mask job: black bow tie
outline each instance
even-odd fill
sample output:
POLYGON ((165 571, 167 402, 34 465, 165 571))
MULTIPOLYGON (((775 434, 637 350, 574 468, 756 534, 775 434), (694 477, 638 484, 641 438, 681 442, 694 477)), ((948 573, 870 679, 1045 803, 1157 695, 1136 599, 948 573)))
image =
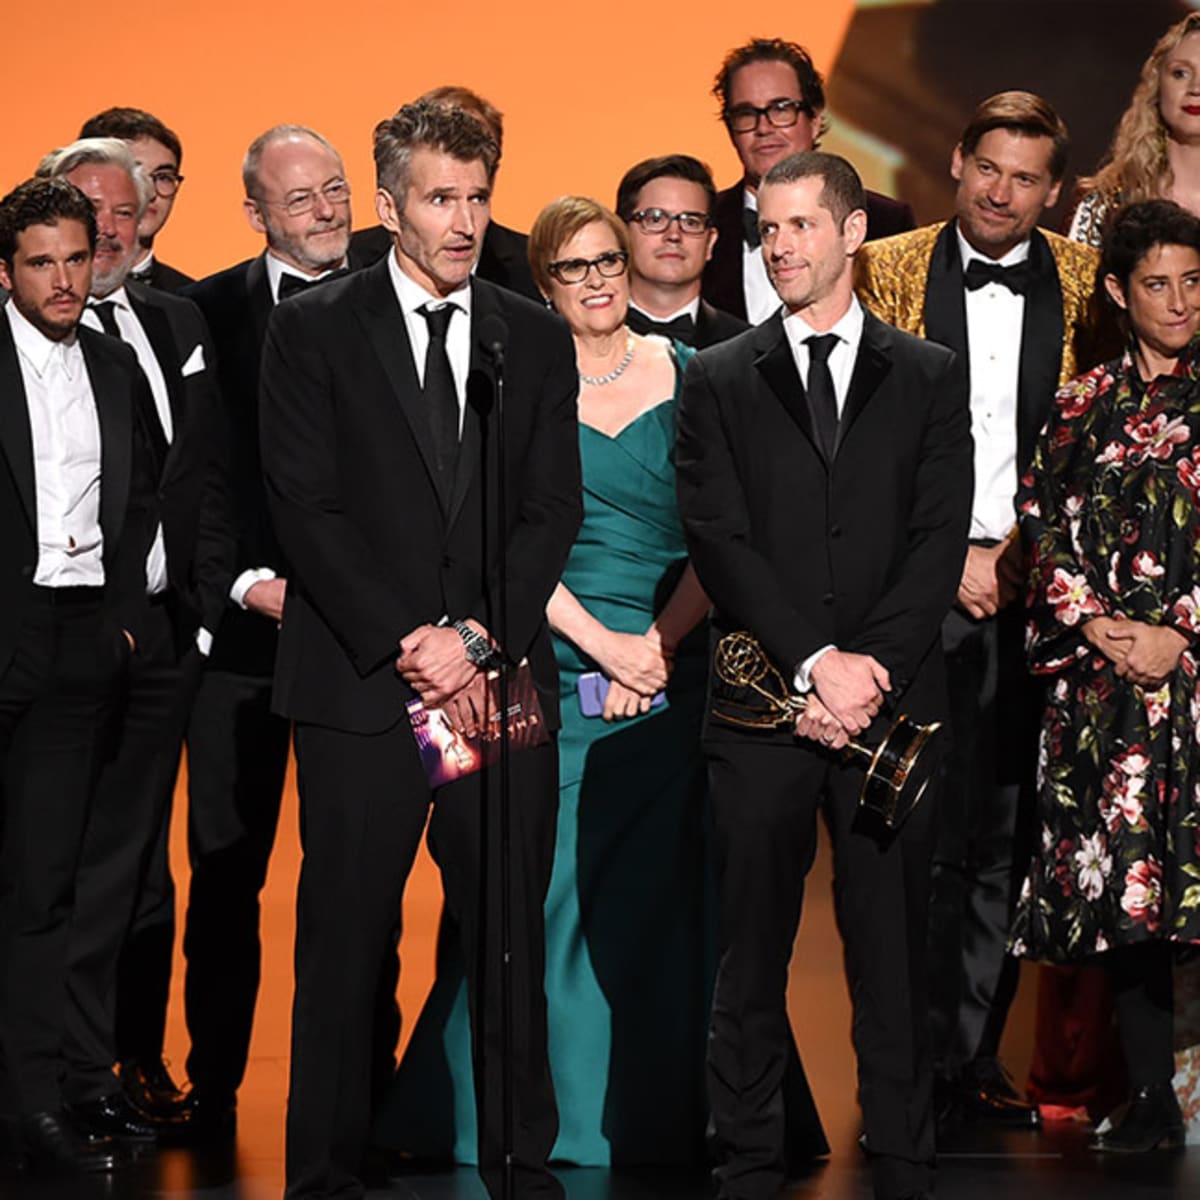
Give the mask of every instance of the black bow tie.
POLYGON ((278 300, 282 301, 290 297, 301 293, 311 288, 344 276, 349 273, 347 269, 343 268, 317 278, 306 279, 288 272, 283 273, 280 278, 278 293, 278 300))
POLYGON ((678 340, 690 345, 695 335, 695 321, 690 315, 685 313, 668 321, 659 321, 632 307, 628 310, 627 325, 636 333, 644 335, 659 335, 678 340))
POLYGON ((968 264, 964 273, 965 286, 969 290, 976 290, 994 282, 1006 287, 1015 294, 1022 295, 1027 291, 1030 279, 1029 263, 1025 262, 1008 267, 974 258, 968 264))
POLYGON ((746 243, 755 249, 761 246, 761 237, 758 225, 757 211, 745 206, 742 211, 743 236, 746 243))

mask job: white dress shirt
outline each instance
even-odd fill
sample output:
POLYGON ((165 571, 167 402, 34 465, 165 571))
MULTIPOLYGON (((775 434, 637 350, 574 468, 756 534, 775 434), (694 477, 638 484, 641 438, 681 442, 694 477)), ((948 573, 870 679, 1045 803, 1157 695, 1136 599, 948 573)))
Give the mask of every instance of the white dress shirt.
POLYGON ((446 297, 437 297, 428 292, 402 271, 393 250, 388 256, 389 273, 402 313, 412 352, 418 380, 423 388, 425 363, 430 338, 427 319, 417 310, 426 304, 435 310, 451 303, 457 310, 449 321, 446 338, 446 349, 458 399, 460 436, 466 399, 466 386, 470 362, 470 332, 472 304, 471 290, 469 282, 446 297))
MULTIPOLYGON (((832 349, 827 360, 834 388, 837 411, 840 419, 844 409, 861 339, 864 321, 863 310, 857 298, 852 296, 849 308, 831 328, 822 332, 837 336, 838 341, 832 349)), ((783 326, 800 378, 807 385, 810 357, 809 347, 804 344, 806 339, 820 334, 809 325, 798 312, 784 317, 783 326)), ((820 648, 803 661, 796 669, 793 682, 797 692, 805 693, 811 690, 811 672, 817 661, 829 650, 836 647, 831 643, 820 648)))
POLYGON ((60 342, 52 341, 31 324, 12 302, 4 305, 16 348, 30 422, 34 469, 38 558, 32 582, 46 587, 101 586, 105 583, 102 531, 100 525, 101 459, 101 434, 96 404, 82 351, 74 334, 60 342))
MULTIPOLYGON (((133 349, 143 373, 149 383, 163 431, 169 445, 173 436, 173 423, 166 380, 145 330, 132 308, 124 285, 101 300, 89 301, 80 322, 99 332, 104 331, 98 314, 93 307, 93 303, 114 302, 113 314, 122 340, 133 349)), ((146 561, 147 594, 154 595, 164 592, 169 587, 163 526, 160 521, 146 561)))
MULTIPOLYGON (((1017 487, 1017 400, 1025 297, 1000 283, 990 282, 980 289, 965 289, 966 326, 970 380, 971 429, 974 445, 975 486, 970 529, 970 537, 1004 540, 1014 524, 1013 501, 1017 487)), ((1028 239, 997 261, 977 252, 956 229, 963 269, 974 259, 1007 267, 1028 261, 1030 246, 1028 239)))
MULTIPOLYGON (((750 246, 742 235, 740 239, 743 253, 743 288, 748 322, 756 325, 762 323, 780 307, 780 299, 768 276, 761 245, 757 247, 750 246)), ((757 197, 755 192, 747 188, 744 192, 743 206, 757 212, 757 197)))

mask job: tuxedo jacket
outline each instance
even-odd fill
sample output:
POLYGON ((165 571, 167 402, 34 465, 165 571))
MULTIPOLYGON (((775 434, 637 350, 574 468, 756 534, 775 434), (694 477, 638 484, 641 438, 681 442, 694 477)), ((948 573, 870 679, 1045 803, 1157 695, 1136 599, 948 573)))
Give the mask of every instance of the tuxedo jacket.
MULTIPOLYGON (((146 612, 145 561, 157 523, 153 465, 138 414, 153 397, 131 349, 117 340, 80 326, 77 331, 96 406, 101 442, 100 523, 103 539, 106 608, 116 628, 126 629, 138 640, 146 612)), ((33 578, 38 561, 36 473, 27 398, 10 324, 0 312, 0 487, 0 648, 0 674, 8 670, 27 607, 34 594, 33 578)))
MULTIPOLYGON (((1036 228, 1032 235, 1029 260, 1031 279, 1024 309, 1018 387, 1018 466, 1028 463, 1037 435, 1050 413, 1053 396, 1061 385, 1090 363, 1090 342, 1096 336, 1088 313, 1099 258, 1095 249, 1036 228)), ((963 270, 954 221, 928 226, 863 246, 856 259, 856 288, 863 303, 881 319, 913 334, 947 346, 955 352, 964 375, 970 379, 963 270)))
MULTIPOLYGON (((890 671, 893 690, 885 715, 904 709, 925 720, 942 716, 944 693, 939 630, 957 590, 966 551, 972 484, 972 449, 968 403, 951 351, 898 331, 867 314, 831 462, 824 455, 779 314, 729 342, 698 353, 688 367, 678 410, 677 477, 681 513, 692 562, 714 606, 713 637, 742 629, 754 634, 789 685, 797 666, 824 645, 872 655, 890 671)), ((710 719, 708 734, 792 742, 793 734, 744 732, 710 719)))
MULTIPOLYGON (((733 337, 749 328, 748 322, 715 308, 705 300, 701 299, 692 336, 687 338, 679 336, 678 340, 697 349, 702 349, 733 337)), ((640 311, 630 308, 626 322, 634 332, 642 333, 650 332, 648 320, 640 311)))
MULTIPOLYGON (((744 183, 739 181, 736 185, 719 193, 713 212, 713 222, 719 233, 712 256, 705 269, 702 283, 703 297, 718 309, 742 319, 747 318, 743 278, 744 231, 742 214, 745 206, 744 183)), ((866 194, 867 239, 884 238, 913 229, 915 223, 912 211, 908 204, 868 190, 866 194)))
POLYGON ((193 278, 168 265, 155 256, 148 272, 131 276, 131 281, 162 291, 174 294, 181 293, 190 284, 195 282, 193 278))
MULTIPOLYGON (((258 427, 258 392, 262 349, 273 304, 264 253, 190 285, 184 293, 199 306, 205 318, 215 350, 220 399, 223 405, 227 448, 226 463, 235 543, 233 579, 247 569, 267 567, 286 577, 287 569, 272 530, 262 477, 258 427)), ((210 656, 211 667, 259 676, 272 675, 278 631, 272 621, 227 602, 226 612, 210 656)), ((364 264, 351 252, 350 268, 364 264)))
POLYGON ((130 282, 125 287, 132 308, 147 335, 166 384, 173 430, 165 458, 159 466, 158 495, 167 558, 168 580, 176 599, 176 630, 181 649, 191 643, 200 624, 215 634, 223 617, 234 568, 235 546, 226 461, 227 441, 213 346, 202 313, 192 301, 130 282))
MULTIPOLYGON (((491 221, 486 229, 482 242, 479 261, 475 273, 476 277, 518 293, 540 304, 543 300, 534 280, 528 257, 528 236, 491 221)), ((351 251, 363 264, 373 262, 385 256, 393 248, 392 236, 383 226, 377 225, 354 233, 351 238, 351 251)))
POLYGON ((275 674, 275 706, 284 716, 360 734, 388 730, 414 695, 394 669, 400 639, 420 624, 474 617, 499 638, 498 546, 508 544, 508 627, 502 643, 513 662, 528 657, 550 723, 557 725, 556 670, 544 612, 582 517, 576 409, 578 381, 573 344, 566 324, 543 308, 483 280, 472 281, 472 346, 466 405, 456 478, 444 486, 436 473, 429 416, 386 259, 278 307, 271 316, 263 359, 261 398, 262 453, 272 517, 290 572, 275 674), (494 367, 476 334, 489 315, 508 326, 504 420, 507 528, 500 528, 494 367))

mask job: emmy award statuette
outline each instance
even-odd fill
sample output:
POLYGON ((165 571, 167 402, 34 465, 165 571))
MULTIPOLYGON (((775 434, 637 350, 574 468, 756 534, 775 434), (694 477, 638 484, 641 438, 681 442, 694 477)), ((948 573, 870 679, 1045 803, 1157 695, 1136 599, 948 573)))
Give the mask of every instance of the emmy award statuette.
MULTIPOLYGON (((922 797, 938 765, 939 722, 922 725, 901 714, 875 747, 852 740, 844 751, 846 757, 866 770, 859 800, 860 807, 874 814, 890 831, 898 828, 922 797)), ((713 716, 728 723, 750 729, 777 729, 792 725, 807 706, 807 697, 796 694, 753 636, 743 631, 724 635, 715 646, 714 669, 719 681, 737 693, 736 697, 714 696, 713 716)))

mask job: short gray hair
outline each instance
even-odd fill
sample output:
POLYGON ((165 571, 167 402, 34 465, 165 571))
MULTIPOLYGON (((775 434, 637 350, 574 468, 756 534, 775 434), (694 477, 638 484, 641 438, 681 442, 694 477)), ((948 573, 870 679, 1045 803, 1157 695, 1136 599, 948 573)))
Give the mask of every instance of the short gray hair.
POLYGON ((341 165, 342 160, 338 151, 323 135, 308 127, 295 124, 279 124, 265 131, 253 140, 246 152, 242 166, 242 179, 247 198, 258 201, 262 198, 259 177, 262 156, 267 148, 276 143, 299 137, 309 138, 329 150, 341 165))
POLYGON ((484 122, 466 110, 427 101, 419 101, 402 107, 395 115, 377 124, 374 134, 374 152, 377 186, 391 195, 398 208, 402 210, 413 151, 420 148, 438 150, 462 162, 480 161, 484 165, 489 186, 494 180, 500 154, 499 147, 484 122))
POLYGON ((137 162, 125 141, 107 137, 83 138, 49 153, 40 162, 35 173, 39 178, 54 178, 65 177, 80 166, 92 163, 113 165, 125 171, 132 180, 138 195, 138 215, 139 221, 155 194, 155 186, 143 167, 137 162))

